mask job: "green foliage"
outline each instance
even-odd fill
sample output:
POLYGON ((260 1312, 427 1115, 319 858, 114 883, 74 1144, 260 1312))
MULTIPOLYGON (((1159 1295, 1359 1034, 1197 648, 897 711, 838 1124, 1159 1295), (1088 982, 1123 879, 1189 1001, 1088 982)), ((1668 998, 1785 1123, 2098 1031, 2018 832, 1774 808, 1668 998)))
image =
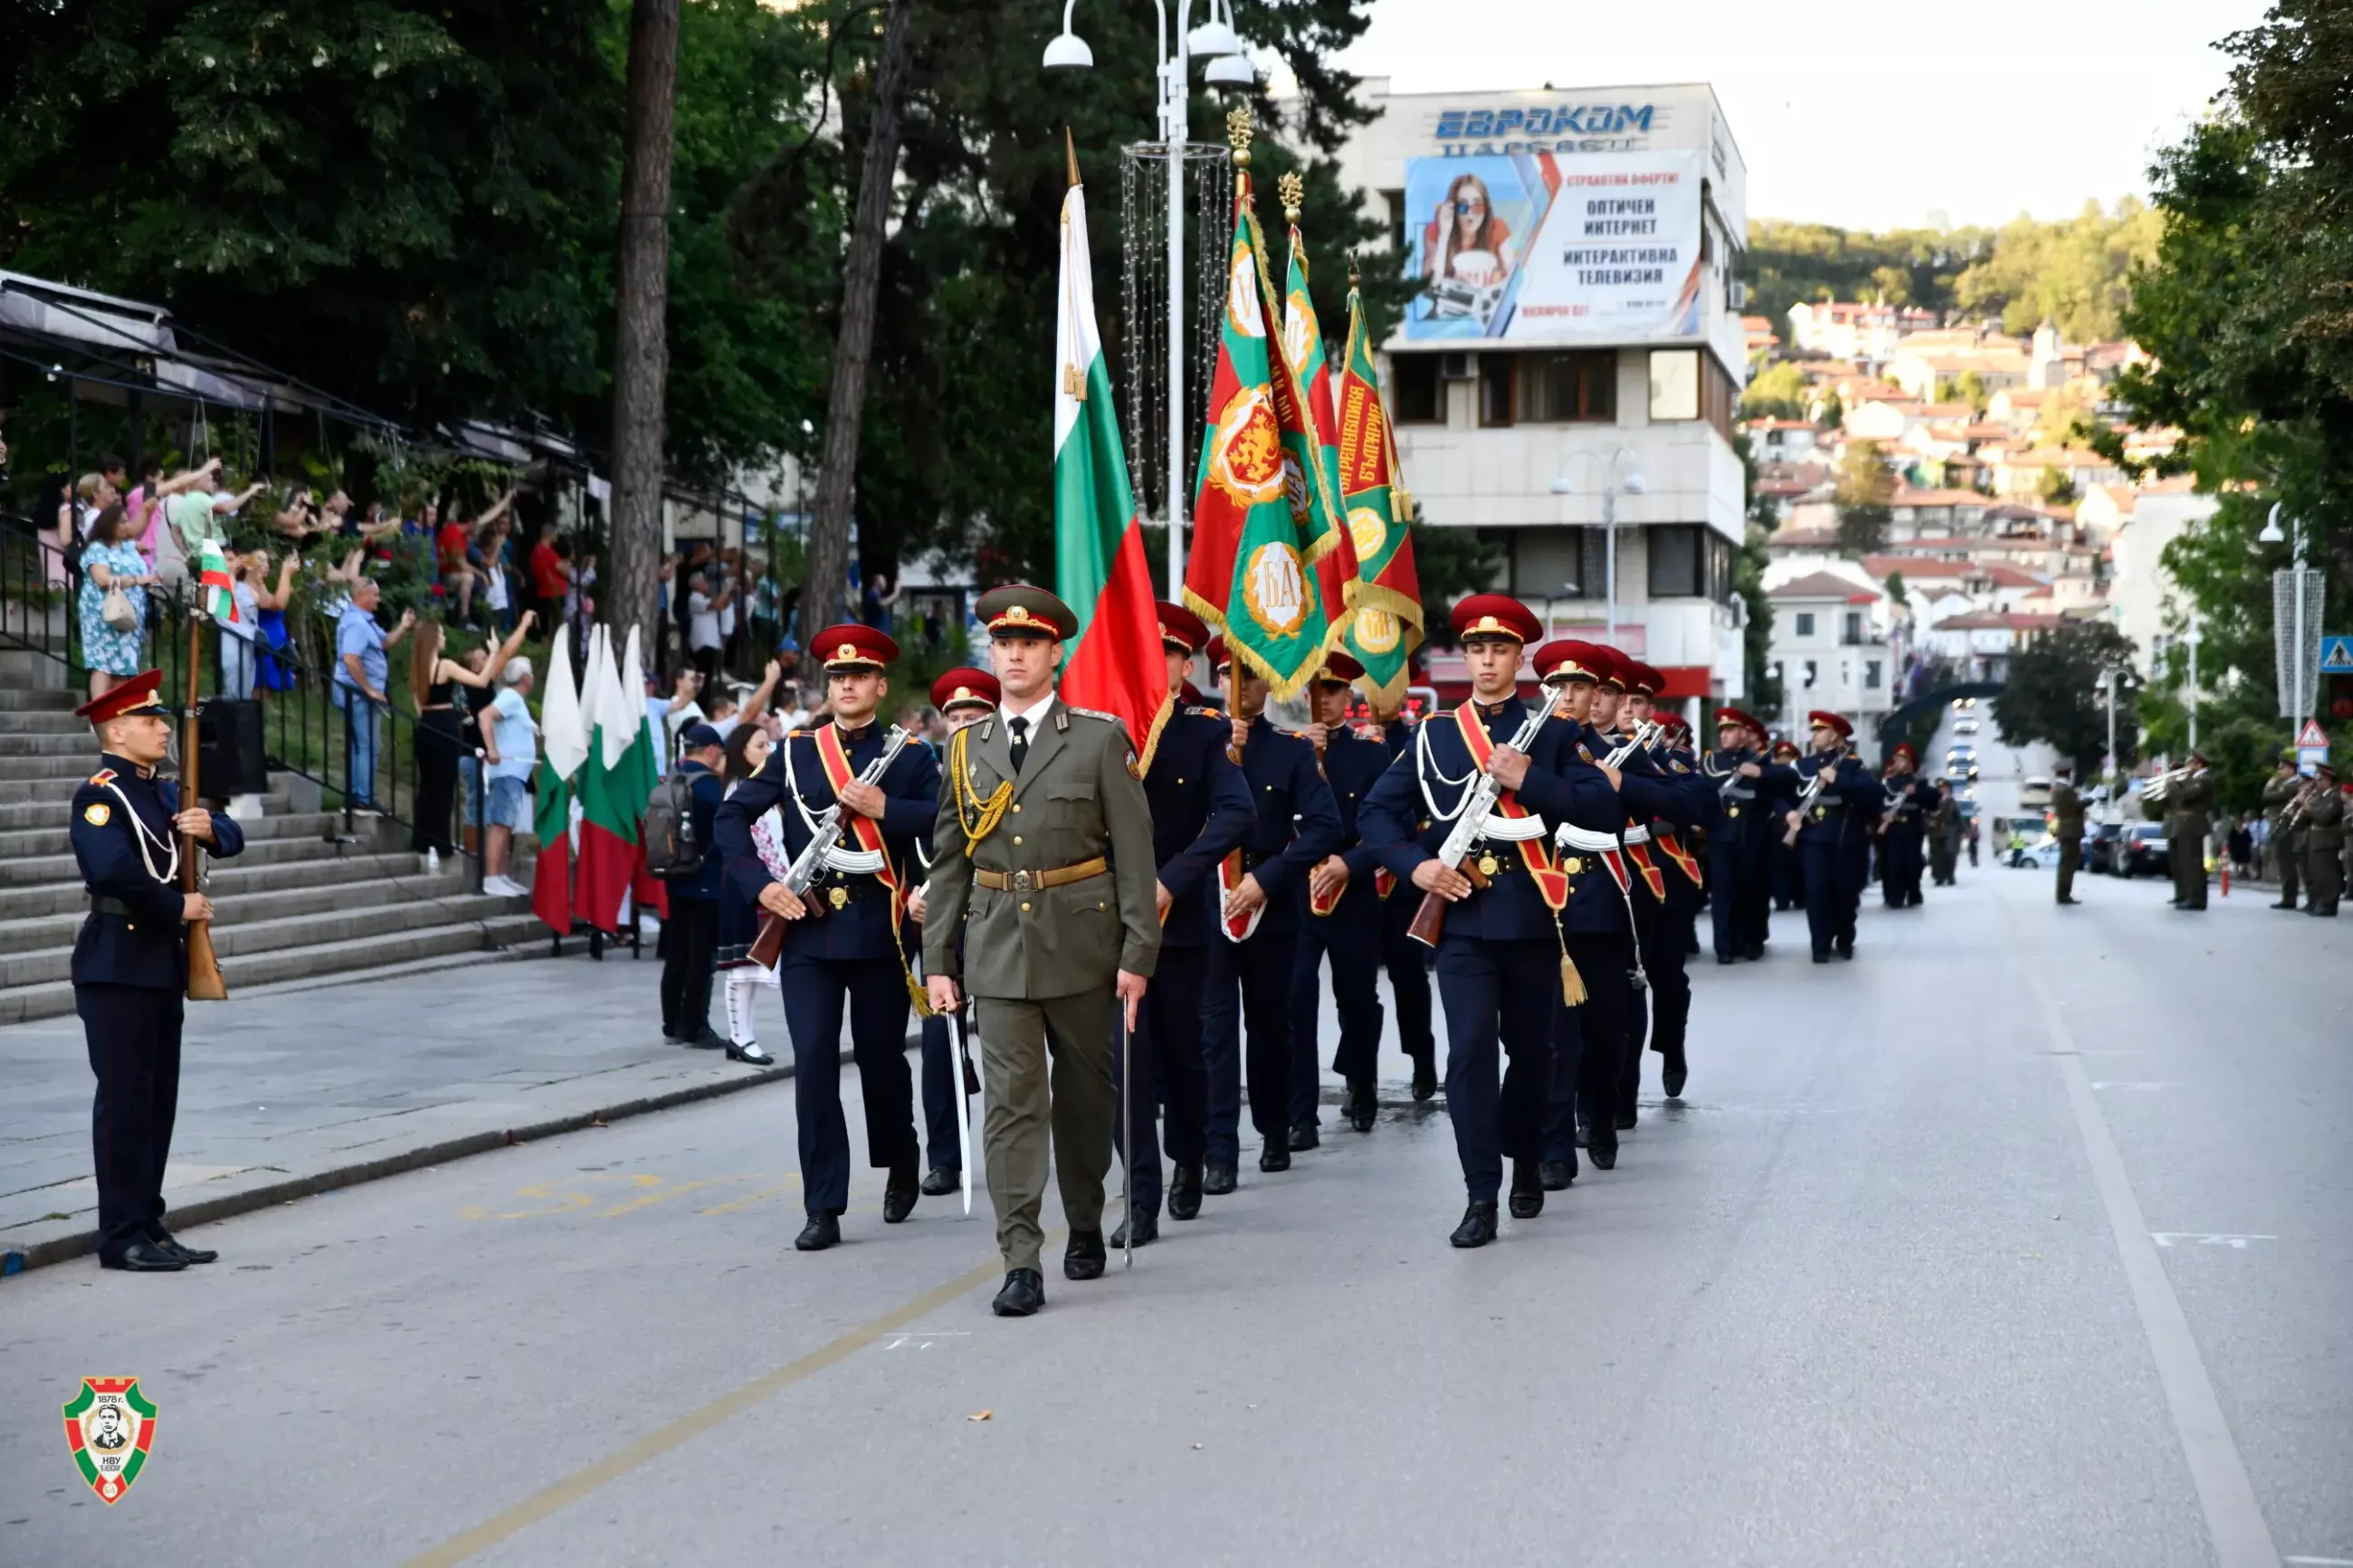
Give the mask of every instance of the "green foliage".
POLYGON ((2048 319, 2068 342, 2106 342, 2119 335, 2131 268, 2155 254, 2161 226, 2156 211, 2127 196, 2110 212, 2091 201, 2074 219, 2045 224, 2022 216, 1999 231, 1989 255, 1967 269, 1956 281, 1953 299, 1959 309, 1974 315, 1999 314, 2005 331, 2018 336, 2029 333, 2048 319))
POLYGON ((2053 467, 2045 469, 2038 486, 2038 495, 2046 502, 2053 504, 2065 504, 2077 499, 2074 482, 2067 470, 2053 467))
POLYGON ((1770 557, 1766 544, 1778 521, 1770 505, 1757 494, 1758 466, 1746 436, 1736 436, 1734 446, 1744 468, 1744 528, 1742 542, 1735 563, 1735 590, 1746 610, 1743 630, 1744 691, 1766 712, 1778 712, 1782 700, 1782 685, 1769 657, 1774 612, 1762 579, 1770 557))
POLYGON ((1778 323, 1800 301, 1873 299, 1899 288, 1903 298, 1888 297, 1890 304, 1916 303, 1936 310, 1949 308, 1956 281, 1966 269, 1989 252, 1990 237, 1984 230, 1899 230, 1878 234, 1823 225, 1751 219, 1746 258, 1752 277, 1751 310, 1778 323))
POLYGON ((1771 418, 1805 419, 1808 386, 1802 368, 1796 362, 1780 362, 1757 372, 1745 389, 1738 412, 1743 419, 1771 418))
POLYGON ((2046 742, 2076 764, 2078 778, 2092 777, 2105 749, 2108 720, 2099 683, 2103 671, 2117 671, 2117 763, 2128 768, 2139 753, 2133 715, 2142 685, 2132 668, 2133 646, 2121 631, 2106 621, 2068 620, 2010 657, 2006 689, 1996 704, 1997 725, 2004 745, 2020 746, 2033 741, 2046 742))
POLYGON ((1419 516, 1411 536, 1425 612, 1425 634, 1431 642, 1449 640, 1447 618, 1454 600, 1493 588, 1506 565, 1507 549, 1501 542, 1488 540, 1472 528, 1419 526, 1419 516))
POLYGON ((1841 552, 1853 558, 1874 552, 1883 544, 1892 517, 1891 505, 1896 486, 1895 477, 1882 458, 1875 441, 1850 441, 1843 449, 1836 473, 1834 493, 1841 552))

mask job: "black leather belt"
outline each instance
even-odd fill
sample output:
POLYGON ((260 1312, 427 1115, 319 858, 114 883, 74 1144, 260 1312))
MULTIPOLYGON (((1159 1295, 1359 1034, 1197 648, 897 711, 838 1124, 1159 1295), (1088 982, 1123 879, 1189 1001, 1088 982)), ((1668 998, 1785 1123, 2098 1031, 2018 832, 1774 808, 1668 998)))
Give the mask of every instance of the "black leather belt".
POLYGON ((92 894, 90 899, 90 910, 93 914, 116 916, 125 918, 135 918, 136 912, 124 901, 110 896, 92 894))

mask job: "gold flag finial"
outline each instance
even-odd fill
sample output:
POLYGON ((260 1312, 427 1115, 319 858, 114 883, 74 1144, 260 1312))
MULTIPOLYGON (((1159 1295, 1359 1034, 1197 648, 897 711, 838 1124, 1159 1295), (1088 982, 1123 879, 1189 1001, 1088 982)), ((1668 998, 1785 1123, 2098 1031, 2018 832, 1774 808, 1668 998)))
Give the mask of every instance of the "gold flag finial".
POLYGON ((1286 222, 1294 225, 1299 221, 1303 205, 1304 181, 1297 173, 1289 173, 1281 176, 1278 182, 1278 189, 1282 205, 1286 222))
POLYGON ((1253 133, 1253 121, 1250 109, 1245 105, 1231 110, 1227 116, 1227 131, 1235 165, 1247 170, 1250 164, 1250 147, 1253 133))
POLYGON ((1074 146, 1070 129, 1066 124, 1065 140, 1069 183, 1074 188, 1082 184, 1079 169, 1076 160, 1074 146))

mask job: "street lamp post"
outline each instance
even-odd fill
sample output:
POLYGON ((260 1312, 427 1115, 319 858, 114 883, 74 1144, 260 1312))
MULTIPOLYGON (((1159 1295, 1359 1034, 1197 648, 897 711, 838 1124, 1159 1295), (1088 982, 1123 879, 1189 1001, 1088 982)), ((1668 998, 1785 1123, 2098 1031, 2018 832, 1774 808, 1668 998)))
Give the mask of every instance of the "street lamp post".
POLYGON ((2199 700, 2198 650, 2202 638, 2198 607, 2193 604, 2189 610, 2189 626, 2185 640, 2189 649, 2189 750, 2196 752, 2198 742, 2198 708, 2199 700))
MULTIPOLYGON (((1630 446, 1620 445, 1611 453, 1605 465, 1605 482, 1602 493, 1605 549, 1606 641, 1614 646, 1617 633, 1617 556, 1616 535, 1617 526, 1618 462, 1633 455, 1630 446)), ((1636 496, 1646 494, 1646 483, 1640 473, 1630 469, 1624 480, 1625 493, 1636 496)), ((1564 473, 1554 480, 1550 489, 1557 496, 1576 493, 1571 476, 1564 473)), ((1572 448, 1570 458, 1583 457, 1602 461, 1590 448, 1572 448)))
MULTIPOLYGON (((1199 28, 1188 28, 1191 0, 1177 0, 1173 41, 1166 0, 1155 0, 1158 123, 1166 162, 1167 388, 1167 456, 1168 598, 1181 600, 1184 576, 1184 263, 1183 158, 1188 134, 1189 61, 1195 54, 1212 60, 1207 79, 1219 87, 1252 84, 1256 73, 1240 56, 1241 45, 1228 17, 1219 17, 1218 0, 1209 0, 1208 19, 1199 28)), ((1092 68, 1092 51, 1070 26, 1076 0, 1066 0, 1062 32, 1047 46, 1042 63, 1048 68, 1092 68)))

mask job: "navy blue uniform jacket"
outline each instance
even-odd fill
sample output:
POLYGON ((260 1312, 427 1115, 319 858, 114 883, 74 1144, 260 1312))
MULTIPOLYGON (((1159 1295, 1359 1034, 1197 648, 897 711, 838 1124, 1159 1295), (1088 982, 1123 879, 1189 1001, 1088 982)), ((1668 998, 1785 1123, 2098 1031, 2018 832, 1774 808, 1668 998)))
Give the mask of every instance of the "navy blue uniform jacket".
POLYGON ((1800 826, 1799 844, 1839 843, 1849 832, 1861 830, 1875 821, 1884 805, 1884 795, 1879 782, 1872 777, 1858 761, 1841 754, 1833 759, 1820 753, 1800 760, 1801 786, 1811 784, 1823 764, 1834 765, 1836 773, 1815 799, 1816 807, 1832 802, 1844 804, 1844 813, 1820 814, 1810 807, 1800 826), (1850 826, 1849 817, 1857 818, 1856 826, 1850 826))
MULTIPOLYGON (((1361 805, 1359 821, 1365 843, 1403 885, 1392 897, 1419 901, 1424 895, 1409 882, 1416 867, 1435 857, 1451 827, 1428 814, 1419 774, 1424 738, 1434 773, 1461 783, 1430 779, 1430 793, 1441 809, 1452 809, 1472 784, 1470 776, 1476 769, 1452 715, 1434 715, 1416 727, 1416 741, 1398 753, 1361 805)), ((1564 822, 1596 831, 1613 832, 1624 819, 1624 807, 1604 775, 1577 754, 1578 725, 1556 718, 1537 731, 1528 773, 1514 796, 1526 810, 1543 819, 1548 834, 1564 822)), ((1493 941, 1555 941, 1555 916, 1525 870, 1518 844, 1489 840, 1500 868, 1488 888, 1446 908, 1446 934, 1493 941)), ((1525 705, 1514 697, 1482 716, 1488 736, 1497 746, 1510 742, 1528 716, 1525 705)))
MULTIPOLYGON (((785 776, 787 759, 807 815, 818 819, 835 801, 812 731, 793 731, 773 752, 762 770, 718 805, 713 831, 733 895, 753 901, 773 879, 753 847, 750 826, 773 805, 779 808, 786 855, 796 858, 813 836, 790 797, 785 776)), ((896 958, 902 951, 887 889, 878 877, 827 869, 804 896, 814 907, 809 914, 788 925, 783 953, 841 961, 896 958), (838 908, 831 900, 838 889, 844 900, 838 908)), ((934 825, 940 776, 937 759, 928 746, 910 742, 879 781, 887 800, 881 828, 885 847, 903 889, 913 891, 923 879, 913 847, 934 825)), ((871 723, 845 744, 852 775, 861 773, 884 749, 884 727, 871 723)), ((854 852, 860 847, 853 832, 845 831, 839 847, 854 852)))
POLYGON ((1257 934, 1295 933, 1304 905, 1304 888, 1311 868, 1341 847, 1341 825, 1332 791, 1317 763, 1313 745, 1303 738, 1277 729, 1262 716, 1254 721, 1240 763, 1254 811, 1253 824, 1241 844, 1243 870, 1255 877, 1268 899, 1257 934))
POLYGON ((1157 879, 1173 897, 1163 931, 1164 946, 1198 947, 1218 936, 1215 866, 1227 853, 1240 846, 1256 825, 1256 809, 1243 773, 1226 754, 1231 726, 1224 716, 1198 706, 1186 706, 1174 712, 1164 727, 1144 783, 1153 823, 1157 879))
MULTIPOLYGON (((1341 831, 1339 856, 1350 871, 1349 881, 1329 916, 1317 917, 1355 933, 1369 932, 1379 919, 1381 905, 1374 882, 1376 871, 1381 868, 1378 852, 1362 841, 1360 807, 1390 763, 1396 750, 1388 740, 1369 741, 1344 724, 1329 730, 1322 764, 1337 811, 1341 831)), ((1300 897, 1303 911, 1307 894, 1303 883, 1300 897)))
MULTIPOLYGON (((120 790, 156 840, 148 847, 159 871, 165 868, 178 802, 174 781, 142 775, 138 765, 111 754, 102 756, 100 771, 79 787, 73 796, 69 837, 83 880, 92 894, 119 900, 132 912, 127 915, 91 912, 86 919, 75 944, 70 977, 76 985, 109 984, 177 992, 186 984, 182 893, 176 880, 160 883, 149 873, 132 825, 110 784, 120 790)), ((236 856, 243 847, 241 829, 232 818, 212 812, 213 843, 197 848, 216 858, 236 856)))

